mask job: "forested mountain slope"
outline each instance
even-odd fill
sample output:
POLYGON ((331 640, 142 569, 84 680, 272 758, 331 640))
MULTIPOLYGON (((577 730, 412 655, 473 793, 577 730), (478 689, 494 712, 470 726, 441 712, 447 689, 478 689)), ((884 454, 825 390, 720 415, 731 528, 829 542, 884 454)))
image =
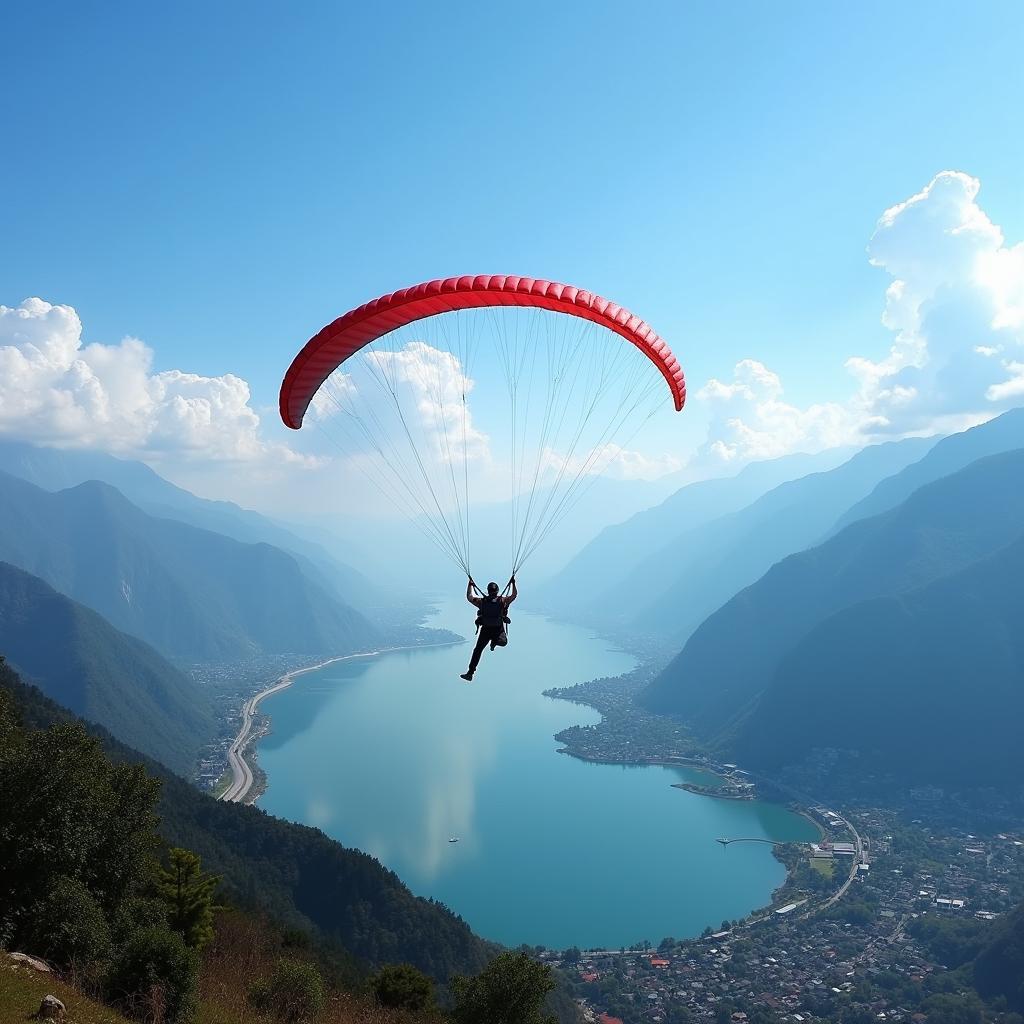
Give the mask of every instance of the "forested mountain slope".
POLYGON ((0 472, 0 558, 43 579, 54 588, 97 611, 118 628, 148 642, 166 656, 187 662, 238 658, 261 653, 341 654, 373 644, 379 635, 363 616, 306 577, 293 556, 267 544, 247 544, 179 522, 149 516, 110 486, 93 481, 54 494, 0 472))
POLYGON ((733 748, 746 762, 772 769, 799 761, 810 747, 857 752, 866 770, 890 775, 902 782, 957 787, 991 787, 1019 791, 1024 773, 1024 745, 1019 741, 1024 712, 1024 532, 1006 548, 966 568, 902 595, 879 597, 842 610, 812 629, 782 660, 773 679, 739 733, 733 748))
POLYGON ((82 717, 105 727, 118 739, 137 748, 177 772, 189 775, 201 747, 214 738, 217 726, 205 691, 145 643, 113 628, 100 615, 51 589, 46 583, 9 564, 0 562, 0 654, 51 698, 82 717))
MULTIPOLYGON (((221 875, 228 894, 243 906, 267 910, 284 923, 315 930, 340 944, 368 965, 408 962, 445 983, 453 973, 473 973, 483 966, 493 948, 474 935, 466 924, 438 903, 413 896, 397 876, 369 855, 343 847, 317 830, 281 821, 252 807, 222 803, 198 791, 173 774, 112 738, 105 730, 87 724, 89 731, 100 739, 110 759, 120 763, 142 763, 149 774, 161 780, 158 831, 168 844, 187 848, 201 855, 204 868, 221 875)), ((73 720, 73 716, 34 688, 24 685, 10 668, 0 662, 0 689, 11 695, 25 725, 38 729, 73 720)))
POLYGON ((681 715, 706 739, 725 733, 750 710, 751 703, 770 682, 782 657, 816 625, 840 609, 874 596, 899 594, 962 568, 1012 542, 1024 525, 1024 449, 987 458, 918 490, 901 505, 883 515, 856 522, 818 547, 787 557, 705 620, 643 698, 648 707, 681 715))

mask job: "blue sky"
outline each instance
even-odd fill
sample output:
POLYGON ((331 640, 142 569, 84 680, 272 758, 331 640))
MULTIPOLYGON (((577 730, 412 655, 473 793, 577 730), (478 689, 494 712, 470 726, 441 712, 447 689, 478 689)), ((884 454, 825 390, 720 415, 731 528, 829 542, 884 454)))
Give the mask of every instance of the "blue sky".
MULTIPOLYGON (((31 295, 76 309, 87 342, 139 337, 152 349, 153 369, 211 376, 233 373, 249 382, 264 437, 283 438, 269 414, 283 368, 305 338, 346 308, 401 285, 455 273, 523 273, 581 284, 635 309, 672 343, 695 391, 713 377, 727 383, 740 360, 756 360, 780 377, 788 403, 846 402, 855 385, 842 365, 850 355, 884 361, 894 334, 880 322, 893 273, 868 263, 866 248, 882 212, 920 192, 941 170, 963 170, 982 183, 978 202, 1012 248, 1024 235, 1024 61, 1024 10, 1019 3, 791 4, 575 3, 497 7, 475 4, 41 4, 4 9, 0 94, 7 145, 0 170, 4 212, 0 249, 0 302, 12 308, 31 295)), ((712 415, 696 402, 681 433, 663 440, 690 450, 701 443, 712 415)))

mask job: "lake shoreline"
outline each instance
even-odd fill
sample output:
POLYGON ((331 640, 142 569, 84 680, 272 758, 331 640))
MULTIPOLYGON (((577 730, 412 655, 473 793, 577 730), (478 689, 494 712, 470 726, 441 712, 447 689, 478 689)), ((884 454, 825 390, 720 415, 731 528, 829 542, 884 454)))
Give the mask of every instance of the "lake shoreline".
POLYGON ((398 646, 334 657, 287 672, 244 703, 242 711, 242 726, 229 748, 229 767, 233 780, 217 799, 227 802, 254 804, 266 791, 269 781, 253 756, 260 740, 270 733, 270 718, 264 714, 265 726, 254 731, 259 705, 265 698, 288 689, 299 677, 344 661, 378 657, 390 653, 454 646, 467 642, 465 638, 455 640, 398 646))
MULTIPOLYGON (((439 650, 399 659, 374 659, 324 674, 324 683, 287 694, 271 710, 278 739, 259 749, 270 790, 260 805, 273 814, 321 828, 329 835, 379 858, 419 896, 440 900, 464 916, 478 933, 501 943, 542 942, 551 948, 621 942, 623 935, 699 934, 702 927, 727 917, 741 919, 770 903, 787 870, 775 858, 745 854, 735 859, 737 876, 721 886, 655 879, 645 873, 629 896, 616 897, 595 908, 582 864, 599 875, 646 856, 645 838, 681 844, 687 871, 696 879, 722 872, 715 836, 765 835, 805 842, 818 832, 777 804, 760 811, 738 811, 750 802, 681 800, 668 789, 681 775, 713 786, 719 775, 697 753, 686 735, 664 737, 668 750, 636 743, 587 752, 598 756, 549 759, 563 744, 550 741, 567 718, 538 685, 544 681, 605 680, 617 690, 620 674, 640 671, 635 654, 579 628, 524 611, 517 617, 516 659, 494 658, 485 663, 495 685, 464 690, 451 675, 459 656, 439 650), (563 845, 565 857, 535 877, 535 832, 563 845), (358 772, 362 785, 338 795, 315 779, 326 763, 342 774, 358 772), (586 840, 600 814, 614 813, 612 830, 596 848, 586 840), (531 914, 527 910, 539 884, 554 889, 531 914), (651 769, 662 774, 607 772, 613 764, 651 769), (391 741, 385 750, 374 736, 385 721, 391 741), (394 768, 396 761, 415 773, 413 784, 394 768), (704 812, 697 805, 718 805, 723 811, 704 812), (447 842, 455 834, 467 840, 456 847, 447 842)), ((568 718, 587 731, 602 713, 592 705, 568 718)), ((454 601, 439 610, 449 623, 460 610, 454 601)), ((591 702, 577 699, 580 711, 591 702)))

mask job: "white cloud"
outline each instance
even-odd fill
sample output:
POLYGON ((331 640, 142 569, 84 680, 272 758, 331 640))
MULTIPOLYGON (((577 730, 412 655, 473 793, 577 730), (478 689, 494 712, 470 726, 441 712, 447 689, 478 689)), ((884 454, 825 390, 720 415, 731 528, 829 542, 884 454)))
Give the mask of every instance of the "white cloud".
POLYGON ((881 359, 861 354, 850 356, 844 364, 858 386, 846 401, 799 408, 783 401, 780 377, 754 359, 737 363, 731 383, 712 379, 698 394, 713 410, 706 452, 726 460, 773 457, 796 449, 809 450, 886 435, 899 436, 960 429, 990 417, 1024 398, 1024 338, 1024 244, 1007 247, 1003 234, 977 202, 981 182, 963 172, 947 171, 938 174, 923 190, 882 213, 868 247, 869 262, 890 274, 881 323, 894 334, 889 350, 881 359))
POLYGON ((924 190, 883 213, 868 246, 869 262, 887 271, 894 279, 888 288, 883 323, 895 334, 889 354, 878 362, 858 355, 845 364, 860 386, 853 405, 862 409, 867 432, 899 434, 930 429, 952 417, 993 415, 1019 394, 1011 378, 1013 361, 993 360, 995 354, 1020 347, 1019 329, 1024 323, 1024 246, 1007 247, 1002 233, 977 202, 981 182, 963 172, 947 171, 936 176, 924 190))
POLYGON ((821 403, 802 409, 783 400, 783 387, 779 376, 757 360, 746 359, 735 365, 731 382, 725 382, 712 378, 695 396, 712 410, 709 439, 701 453, 725 461, 743 461, 774 458, 795 450, 816 451, 849 442, 854 430, 853 419, 848 409, 839 403, 821 403))
POLYGON ((470 461, 489 458, 489 438, 474 426, 468 400, 475 382, 465 374, 459 361, 452 353, 439 350, 422 341, 410 341, 397 351, 382 349, 366 351, 365 358, 368 368, 396 389, 409 389, 419 418, 421 430, 432 444, 435 457, 442 462, 460 462, 464 456, 470 461))
POLYGON ((563 474, 563 482, 574 479, 577 475, 592 476, 602 475, 614 479, 651 481, 682 470, 687 462, 680 456, 668 453, 653 456, 610 443, 582 454, 567 457, 551 448, 545 448, 541 455, 541 471, 547 474, 563 474))
POLYGON ((231 373, 212 378, 178 370, 152 372, 153 352, 140 340, 129 337, 117 345, 83 344, 81 322, 74 308, 30 298, 17 307, 0 306, 0 434, 45 444, 98 449, 134 457, 169 458, 186 461, 253 462, 266 459, 310 465, 312 461, 262 437, 259 417, 251 405, 249 383, 231 373))

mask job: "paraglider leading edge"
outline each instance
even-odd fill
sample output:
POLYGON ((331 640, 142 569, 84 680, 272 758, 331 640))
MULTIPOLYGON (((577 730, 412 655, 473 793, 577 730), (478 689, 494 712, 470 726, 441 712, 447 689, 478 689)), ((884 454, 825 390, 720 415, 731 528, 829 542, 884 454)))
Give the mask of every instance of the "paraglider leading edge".
POLYGON ((669 385, 677 412, 684 407, 686 390, 683 371, 666 342, 646 323, 626 309, 588 291, 555 282, 514 276, 467 276, 433 280, 383 296, 342 315, 315 335, 295 357, 285 376, 280 393, 280 413, 284 424, 298 430, 313 396, 338 365, 361 348, 392 331, 425 317, 464 309, 499 306, 520 306, 541 308, 590 320, 620 335, 643 352, 657 367, 669 385))

